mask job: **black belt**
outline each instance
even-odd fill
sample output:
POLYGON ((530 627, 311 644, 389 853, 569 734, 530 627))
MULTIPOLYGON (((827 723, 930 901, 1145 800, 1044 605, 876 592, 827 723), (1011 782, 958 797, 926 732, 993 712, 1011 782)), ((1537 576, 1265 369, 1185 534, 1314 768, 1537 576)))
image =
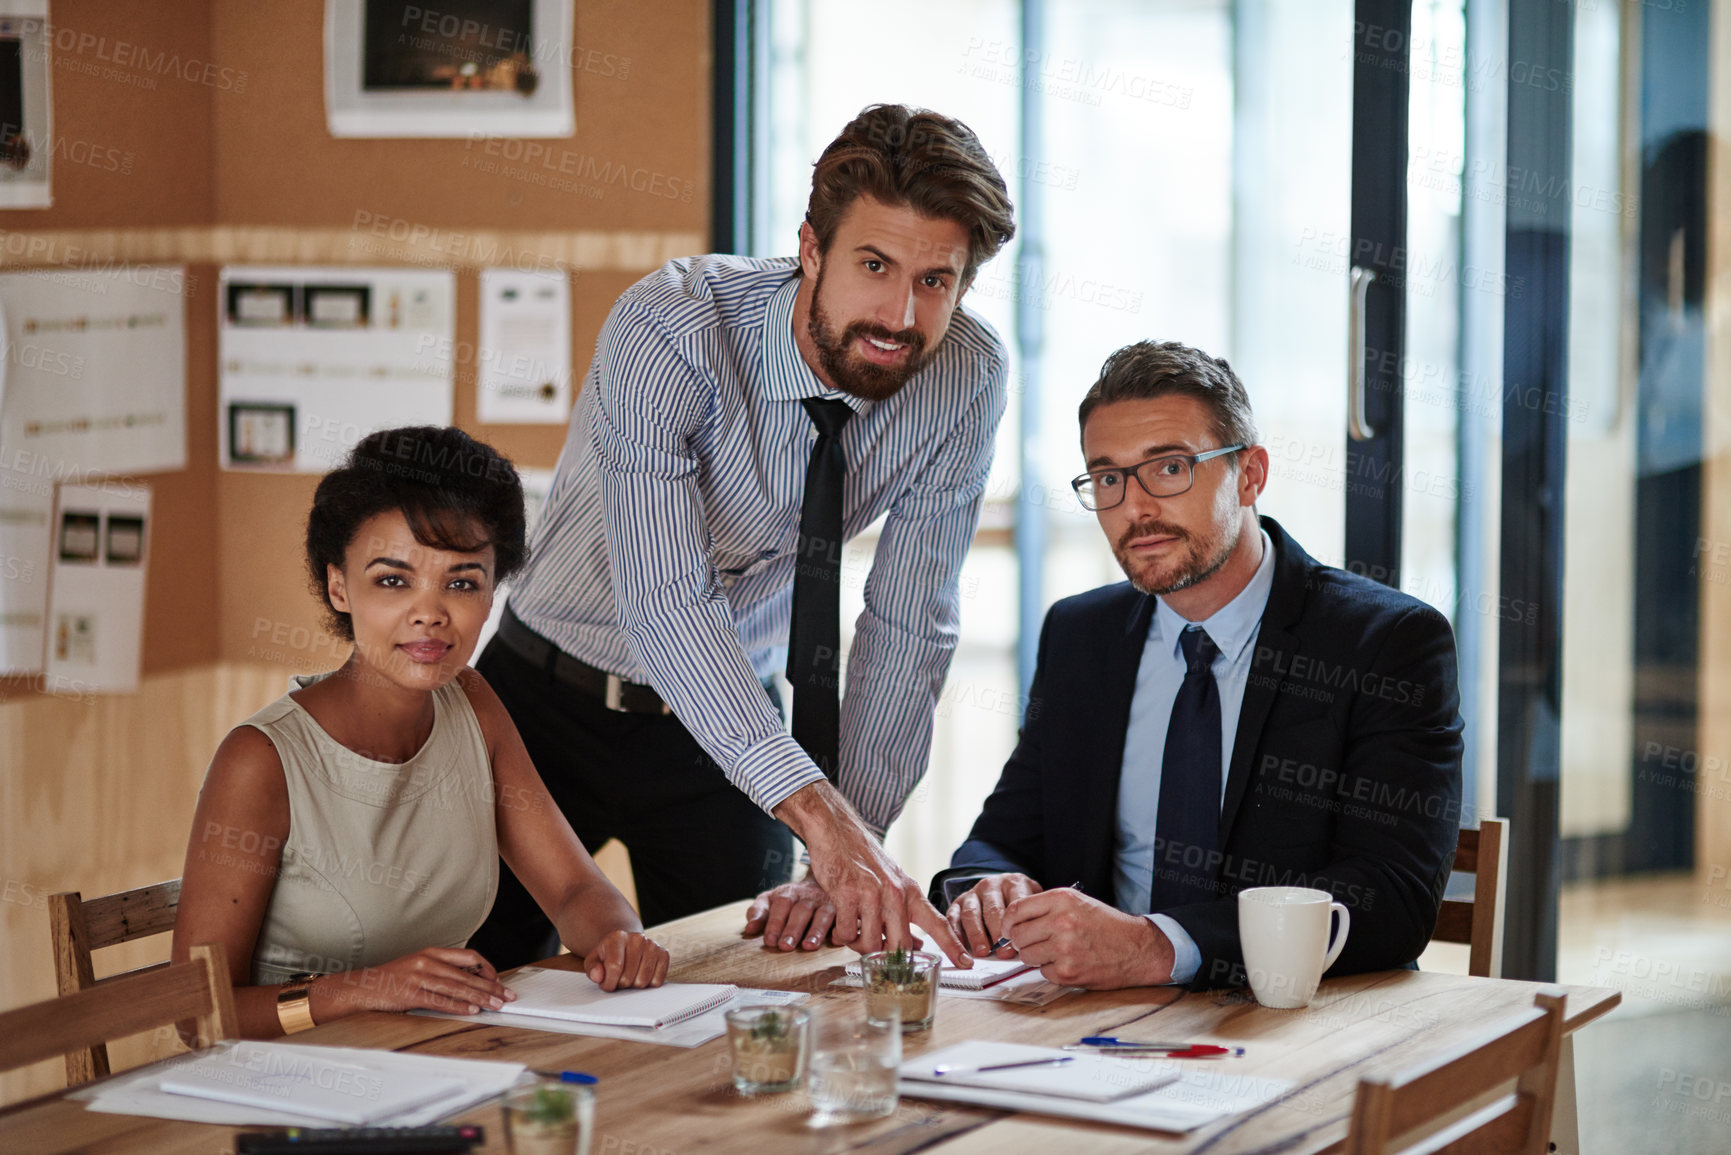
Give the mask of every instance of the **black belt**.
POLYGON ((600 699, 608 709, 626 713, 667 715, 673 712, 652 687, 633 683, 575 659, 523 623, 507 604, 503 613, 496 635, 501 642, 526 661, 547 672, 556 680, 600 699))

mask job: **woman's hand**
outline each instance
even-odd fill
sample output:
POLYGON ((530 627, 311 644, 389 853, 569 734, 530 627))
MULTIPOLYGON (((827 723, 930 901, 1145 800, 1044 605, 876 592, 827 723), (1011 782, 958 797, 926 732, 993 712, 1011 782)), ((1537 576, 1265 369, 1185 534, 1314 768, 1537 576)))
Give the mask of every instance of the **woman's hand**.
POLYGON ((670 958, 667 950, 640 932, 614 930, 605 935, 584 959, 584 969, 590 979, 606 990, 655 987, 661 985, 665 980, 670 958))
POLYGON ((466 1014, 498 1009, 517 996, 499 981, 495 969, 479 953, 470 950, 430 947, 377 966, 322 977, 311 984, 311 1008, 315 1022, 321 1023, 365 1010, 396 1011, 419 1009, 466 1014))

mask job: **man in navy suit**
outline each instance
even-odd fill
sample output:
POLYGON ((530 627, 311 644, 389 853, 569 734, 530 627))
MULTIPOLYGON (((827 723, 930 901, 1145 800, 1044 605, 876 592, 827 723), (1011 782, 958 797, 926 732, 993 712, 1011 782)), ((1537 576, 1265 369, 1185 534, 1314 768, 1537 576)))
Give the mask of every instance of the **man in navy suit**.
POLYGON ((1114 353, 1079 407, 1086 472, 1073 483, 1084 506, 1093 510, 1129 580, 1060 601, 1048 612, 1021 738, 967 839, 931 892, 971 951, 984 957, 998 940, 1056 982, 1099 989, 1180 982, 1201 988, 1245 983, 1235 895, 1250 886, 1291 885, 1326 890, 1351 910, 1350 934, 1332 974, 1401 967, 1418 957, 1434 927, 1459 828, 1462 742, 1452 630, 1438 610, 1378 583, 1316 562, 1273 520, 1255 513, 1270 467, 1243 387, 1227 363, 1180 344, 1142 342, 1114 353))

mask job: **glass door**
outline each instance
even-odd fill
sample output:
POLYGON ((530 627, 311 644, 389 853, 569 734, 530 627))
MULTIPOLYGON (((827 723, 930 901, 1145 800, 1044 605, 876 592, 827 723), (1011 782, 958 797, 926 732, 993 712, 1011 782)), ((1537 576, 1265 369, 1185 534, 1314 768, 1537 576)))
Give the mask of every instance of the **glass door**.
POLYGON ((1731 484, 1726 417, 1731 411, 1731 344, 1726 295, 1731 259, 1724 139, 1731 130, 1731 32, 1724 3, 1574 4, 1568 196, 1548 194, 1569 222, 1567 454, 1562 573, 1562 663, 1555 967, 1560 981, 1619 988, 1623 1004, 1576 1045, 1582 1130, 1602 1150, 1722 1151, 1731 1112, 1731 769, 1731 484))

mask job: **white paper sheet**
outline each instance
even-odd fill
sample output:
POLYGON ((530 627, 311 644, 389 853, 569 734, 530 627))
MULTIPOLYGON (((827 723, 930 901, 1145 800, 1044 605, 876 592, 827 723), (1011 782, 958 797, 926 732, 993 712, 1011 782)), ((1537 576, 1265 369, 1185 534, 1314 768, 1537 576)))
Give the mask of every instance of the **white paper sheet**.
POLYGON ((754 1005, 792 1005, 808 998, 804 993, 741 987, 733 1003, 677 1024, 659 1029, 621 1027, 518 1015, 507 1015, 486 1011, 471 1015, 419 1010, 408 1012, 417 1015, 555 1033, 624 1040, 684 1048, 696 1047, 726 1033, 725 1012, 733 1006, 754 1005))
POLYGON ((84 481, 89 478, 183 469, 186 465, 185 350, 184 298, 189 288, 184 268, 133 265, 111 269, 0 274, 0 305, 4 308, 6 377, 4 405, 0 412, 0 465, 51 481, 84 481))
POLYGON ((477 353, 478 417, 484 423, 566 424, 571 406, 571 334, 569 281, 565 274, 487 268, 480 273, 479 349, 477 353))
POLYGON ((1144 1062, 1127 1063, 1122 1057, 1067 1053, 1055 1048, 988 1040, 969 1040, 925 1053, 902 1064, 899 1074, 905 1085, 930 1083, 1033 1096, 1049 1096, 1084 1102, 1105 1103, 1151 1092, 1176 1081, 1179 1072, 1144 1062), (1012 1065, 1038 1061, 1050 1060, 1046 1065, 1012 1065))
MULTIPOLYGON (((49 580, 49 527, 53 506, 53 484, 50 478, 35 477, 26 469, 15 468, 5 445, 0 443, 0 675, 38 674, 43 667, 49 580)), ((4 300, 0 297, 0 422, 3 422, 10 347, 6 334, 4 300)))
MULTIPOLYGON (((1123 1058, 1115 1061, 1135 1065, 1151 1073, 1177 1073, 1177 1081, 1155 1090, 1102 1103, 1029 1094, 1022 1091, 1001 1090, 900 1079, 900 1094, 905 1097, 967 1103, 1012 1111, 1098 1121, 1161 1131, 1188 1132, 1273 1101, 1294 1088, 1292 1082, 1238 1074, 1226 1060, 1180 1062, 1123 1058)), ((902 1065, 904 1074, 914 1064, 929 1068, 932 1057, 929 1053, 902 1065)))
POLYGON ((61 485, 49 534, 53 564, 48 613, 45 690, 78 695, 99 692, 130 692, 138 689, 151 509, 151 488, 141 483, 115 480, 96 485, 61 485))
MULTIPOLYGON (((67 1094, 68 1098, 86 1101, 88 1110, 233 1126, 329 1126, 320 1120, 284 1112, 192 1098, 163 1091, 159 1085, 164 1074, 203 1055, 204 1051, 154 1064, 67 1094)), ((526 1069, 523 1064, 451 1058, 355 1048, 320 1047, 306 1044, 273 1043, 267 1045, 286 1053, 301 1053, 310 1057, 362 1064, 381 1070, 435 1078, 456 1078, 466 1088, 454 1097, 390 1118, 390 1126, 421 1126, 456 1115, 507 1090, 526 1069)))
POLYGON ((457 1078, 383 1067, 379 1064, 337 1061, 329 1055, 284 1050, 268 1043, 240 1040, 225 1048, 200 1053, 161 1076, 158 1085, 162 1091, 183 1096, 269 1110, 283 1110, 348 1126, 373 1125, 463 1093, 466 1084, 457 1078))
POLYGON ((0 468, 0 675, 39 674, 43 668, 50 581, 50 524, 53 512, 53 482, 21 472, 0 468))
POLYGON ((219 460, 224 469, 323 473, 335 467, 359 440, 380 429, 419 424, 447 425, 453 422, 455 279, 449 271, 331 267, 228 266, 222 270, 219 291, 219 460))

